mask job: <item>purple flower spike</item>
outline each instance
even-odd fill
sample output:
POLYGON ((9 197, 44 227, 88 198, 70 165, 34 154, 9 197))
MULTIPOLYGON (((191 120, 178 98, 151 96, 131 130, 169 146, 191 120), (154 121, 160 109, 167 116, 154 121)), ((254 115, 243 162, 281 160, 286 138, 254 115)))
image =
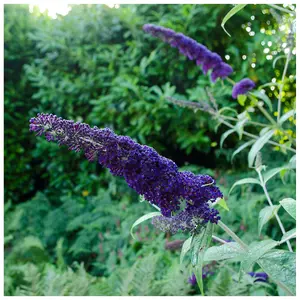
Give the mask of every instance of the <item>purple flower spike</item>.
POLYGON ((229 65, 224 63, 221 58, 218 54, 210 51, 204 46, 200 44, 192 38, 188 37, 181 33, 177 33, 171 29, 163 27, 150 24, 145 24, 143 27, 144 31, 152 35, 161 39, 165 42, 169 43, 173 47, 178 48, 180 52, 191 60, 195 60, 197 65, 202 65, 202 69, 205 75, 210 69, 214 71, 211 78, 214 83, 218 77, 223 79, 230 75, 234 71, 229 65))
POLYGON ((143 195, 146 200, 160 208, 165 223, 177 221, 183 219, 188 224, 187 228, 193 228, 192 223, 196 221, 217 223, 220 218, 218 215, 218 211, 209 207, 208 201, 215 201, 217 197, 222 197, 222 194, 215 185, 213 179, 207 175, 195 175, 189 172, 179 172, 176 164, 172 161, 160 155, 152 148, 145 145, 140 145, 127 136, 118 136, 111 130, 107 128, 101 129, 96 127, 92 128, 86 124, 63 119, 51 114, 38 114, 36 118, 30 119, 30 130, 37 132, 37 135, 45 135, 47 141, 54 141, 61 145, 66 145, 71 150, 78 152, 82 150, 89 161, 97 160, 101 164, 109 169, 112 174, 118 176, 123 176, 129 186, 135 190, 138 194, 143 195), (171 215, 179 210, 181 201, 185 198, 189 202, 186 206, 185 210, 177 214, 174 220, 171 215))
POLYGON ((213 72, 211 74, 211 78, 212 82, 214 82, 219 78, 225 79, 227 77, 233 72, 233 70, 231 66, 223 62, 221 62, 221 63, 214 67, 213 72))
POLYGON ((267 274, 263 272, 259 273, 252 272, 248 272, 248 273, 251 277, 256 278, 254 282, 267 282, 268 280, 268 276, 267 274))
POLYGON ((251 90, 255 87, 255 83, 251 80, 248 78, 244 78, 246 79, 243 79, 234 85, 233 89, 232 90, 232 96, 235 100, 238 96, 238 95, 242 94, 242 95, 247 93, 247 92, 251 90))

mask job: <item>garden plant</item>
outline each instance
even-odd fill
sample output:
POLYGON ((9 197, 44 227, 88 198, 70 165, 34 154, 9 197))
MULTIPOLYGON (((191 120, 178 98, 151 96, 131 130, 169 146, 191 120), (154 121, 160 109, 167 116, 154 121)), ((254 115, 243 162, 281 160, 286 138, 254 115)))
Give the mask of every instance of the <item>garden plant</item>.
MULTIPOLYGON (((23 70, 28 77, 18 89, 24 94, 30 84, 33 101, 37 101, 34 108, 28 110, 28 118, 19 117, 19 123, 30 119, 29 129, 45 139, 30 140, 39 145, 30 155, 36 159, 27 169, 34 168, 43 175, 42 187, 33 186, 32 190, 38 191, 30 202, 23 202, 12 193, 13 188, 7 189, 6 215, 7 219, 5 242, 7 246, 6 294, 40 295, 296 295, 296 227, 295 172, 296 166, 295 103, 295 6, 257 5, 255 16, 250 13, 252 21, 272 15, 274 26, 267 29, 269 36, 276 30, 281 41, 268 42, 267 60, 256 54, 247 65, 242 60, 232 61, 230 57, 247 51, 233 46, 236 41, 229 25, 244 13, 247 19, 252 5, 175 5, 160 8, 156 15, 150 6, 132 5, 109 9, 99 5, 95 11, 84 5, 73 7, 71 12, 55 25, 45 16, 37 15, 33 27, 40 23, 46 29, 29 34, 42 55, 26 63, 23 70), (198 41, 196 31, 188 30, 203 9, 216 13, 211 22, 216 19, 224 44, 231 52, 223 57, 209 36, 198 41), (180 149, 185 157, 207 153, 218 144, 213 136, 218 134, 220 150, 214 152, 223 166, 217 173, 211 170, 215 166, 207 164, 206 169, 193 165, 184 165, 169 148, 180 149), (72 16, 86 15, 86 26, 102 28, 103 49, 95 50, 92 45, 93 31, 74 40, 71 28, 64 37, 63 26, 72 21, 72 16), (102 24, 90 25, 102 13, 113 25, 112 32, 102 24), (262 73, 271 55, 272 59, 269 75, 275 72, 275 81, 262 73), (231 152, 223 148, 229 139, 234 145, 231 152), (159 21, 158 15, 167 16, 175 12, 174 24, 168 16, 159 21), (14 244, 15 236, 23 237, 22 244, 14 244), (71 58, 64 63, 63 58, 69 50, 71 58), (186 15, 185 25, 180 24, 181 15, 186 15), (26 224, 24 235, 19 233, 22 224, 26 224), (154 49, 142 47, 146 40, 154 49), (169 66, 167 71, 160 67, 161 62, 169 66), (234 173, 235 162, 242 166, 234 173), (269 54, 272 43, 278 47, 269 54), (54 31, 58 39, 49 40, 54 31), (180 92, 176 93, 174 85, 178 83, 180 92), (41 239, 36 232, 39 227, 42 232, 41 239), (158 274, 158 269, 166 269, 165 273, 158 274), (256 73, 256 64, 263 67, 256 73), (163 82, 164 76, 173 82, 163 82), (143 57, 136 51, 143 49, 143 57), (73 156, 69 150, 80 153, 73 156), (110 171, 104 173, 101 165, 110 171), (142 15, 149 16, 146 23, 142 15), (81 152, 88 160, 82 160, 81 152), (118 41, 121 31, 123 40, 118 41), (221 11, 222 18, 216 18, 221 11), (56 218, 58 223, 52 227, 56 218)), ((255 33, 247 22, 245 39, 252 39, 255 33)), ((14 88, 8 80, 6 87, 8 100, 14 88)), ((6 122, 14 121, 9 107, 6 122)), ((23 197, 32 193, 29 186, 23 197)), ((30 180, 26 176, 21 184, 30 180)))

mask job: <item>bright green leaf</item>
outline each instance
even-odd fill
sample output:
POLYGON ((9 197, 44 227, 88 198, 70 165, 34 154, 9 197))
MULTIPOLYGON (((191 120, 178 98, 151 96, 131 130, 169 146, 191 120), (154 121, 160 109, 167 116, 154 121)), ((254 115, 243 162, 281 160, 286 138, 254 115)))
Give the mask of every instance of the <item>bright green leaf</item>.
POLYGON ((241 95, 238 95, 237 99, 238 103, 242 106, 245 106, 245 101, 246 103, 247 96, 245 95, 239 94, 241 95))
POLYGON ((220 201, 219 200, 217 204, 221 206, 223 208, 228 211, 230 211, 224 198, 223 197, 220 201))
POLYGON ((246 6, 246 4, 237 4, 239 5, 235 5, 235 7, 230 10, 223 19, 221 25, 224 31, 230 36, 231 36, 227 31, 225 28, 225 25, 228 20, 238 12, 246 6))

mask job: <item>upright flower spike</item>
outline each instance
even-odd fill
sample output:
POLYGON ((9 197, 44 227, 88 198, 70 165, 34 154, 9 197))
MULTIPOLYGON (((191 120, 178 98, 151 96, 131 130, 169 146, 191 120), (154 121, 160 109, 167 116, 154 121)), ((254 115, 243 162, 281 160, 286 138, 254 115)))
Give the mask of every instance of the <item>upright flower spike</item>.
POLYGON ((238 95, 242 95, 245 94, 251 90, 255 87, 255 83, 251 80, 249 78, 245 78, 238 82, 233 86, 232 92, 232 96, 235 100, 238 96, 238 95))
POLYGON ((135 190, 149 202, 159 207, 163 216, 171 220, 171 215, 178 211, 183 198, 190 202, 186 205, 185 210, 178 214, 182 214, 190 222, 197 217, 202 222, 206 222, 210 221, 216 223, 219 218, 217 211, 209 207, 208 201, 214 201, 223 195, 215 185, 213 179, 207 175, 195 175, 189 172, 179 172, 176 164, 172 161, 160 155, 152 148, 145 145, 140 145, 127 136, 118 136, 111 130, 107 128, 101 129, 96 127, 92 128, 86 124, 63 119, 51 114, 38 114, 36 118, 30 119, 30 130, 36 132, 39 136, 44 134, 47 141, 54 141, 61 145, 66 145, 71 150, 78 152, 82 150, 89 161, 97 160, 101 164, 109 169, 112 174, 118 176, 123 176, 129 186, 135 190))
POLYGON ((191 60, 195 60, 197 65, 202 65, 202 69, 205 75, 210 69, 212 70, 211 79, 214 83, 219 77, 223 79, 229 76, 234 70, 227 64, 223 62, 221 57, 216 53, 212 52, 202 45, 193 39, 188 37, 181 33, 177 33, 171 29, 151 24, 146 24, 143 26, 143 30, 151 35, 159 38, 173 47, 178 48, 180 52, 191 60))

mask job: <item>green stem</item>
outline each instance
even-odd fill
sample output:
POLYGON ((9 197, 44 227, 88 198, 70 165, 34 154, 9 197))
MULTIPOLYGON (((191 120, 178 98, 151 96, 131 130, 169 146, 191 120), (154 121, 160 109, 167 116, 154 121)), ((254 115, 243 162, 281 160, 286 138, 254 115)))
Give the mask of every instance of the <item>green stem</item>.
POLYGON ((269 4, 267 5, 277 10, 279 10, 286 13, 294 15, 296 15, 295 11, 289 10, 274 4, 269 4))
POLYGON ((217 224, 217 225, 221 228, 230 236, 245 250, 248 250, 248 246, 226 225, 221 221, 219 220, 217 224))
MULTIPOLYGON (((221 221, 219 220, 217 225, 221 228, 238 243, 241 247, 247 251, 248 250, 248 246, 226 225, 221 221)), ((285 290, 288 295, 295 296, 288 288, 279 281, 276 281, 274 280, 278 286, 279 286, 284 290, 285 290)), ((257 260, 258 265, 264 270, 263 266, 257 260)), ((268 274, 271 278, 272 278, 272 274, 268 274)))
POLYGON ((281 112, 281 107, 282 93, 284 85, 284 81, 287 71, 288 66, 290 59, 292 51, 292 49, 289 49, 289 53, 288 53, 282 76, 280 88, 279 93, 278 99, 277 118, 277 123, 279 123, 281 112))
MULTIPOLYGON (((296 153, 296 150, 290 147, 288 147, 284 145, 269 140, 267 143, 275 146, 279 146, 279 147, 290 151, 296 153)), ((236 127, 234 126, 228 122, 222 119, 222 117, 217 115, 219 121, 230 128, 234 129, 236 127)), ((244 135, 254 139, 257 140, 259 137, 253 134, 249 133, 245 131, 243 133, 244 135)))
MULTIPOLYGON (((256 169, 257 173, 258 173, 261 184, 262 187, 269 204, 272 209, 273 209, 275 217, 278 223, 283 235, 286 233, 285 229, 276 211, 275 209, 274 211, 274 206, 272 202, 268 192, 260 170, 258 169, 256 169)), ((289 251, 292 252, 293 252, 293 250, 292 248, 289 240, 286 241, 289 251)))

